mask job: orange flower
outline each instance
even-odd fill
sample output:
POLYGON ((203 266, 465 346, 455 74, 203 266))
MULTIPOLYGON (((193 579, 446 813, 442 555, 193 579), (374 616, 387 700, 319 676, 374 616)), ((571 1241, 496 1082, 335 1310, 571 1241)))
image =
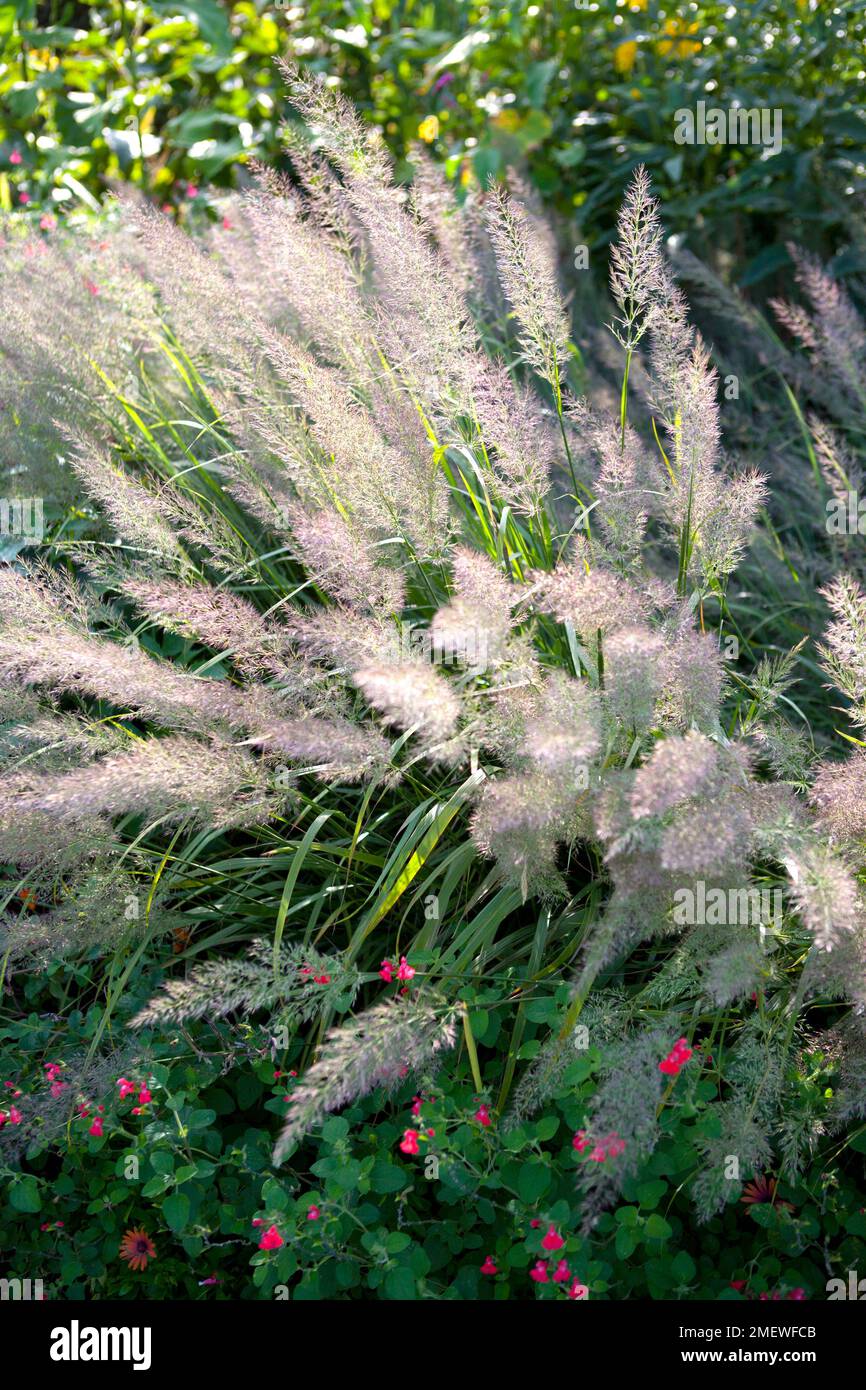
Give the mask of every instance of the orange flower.
POLYGON ((767 1203, 773 1204, 778 1208, 792 1209, 790 1203, 776 1198, 777 1182, 775 1178, 769 1178, 759 1174, 754 1180, 745 1185, 740 1201, 747 1205, 767 1203))
POLYGON ((127 1260, 131 1269, 136 1270, 144 1270, 149 1259, 156 1259, 156 1250, 146 1231, 142 1228, 127 1231, 120 1246, 119 1254, 120 1258, 127 1260))
POLYGON ((696 33, 699 27, 697 20, 687 25, 683 20, 673 19, 666 22, 664 28, 664 33, 672 37, 660 41, 658 45, 658 52, 663 55, 673 52, 679 57, 692 56, 700 51, 702 46, 701 42, 690 39, 686 36, 696 33))

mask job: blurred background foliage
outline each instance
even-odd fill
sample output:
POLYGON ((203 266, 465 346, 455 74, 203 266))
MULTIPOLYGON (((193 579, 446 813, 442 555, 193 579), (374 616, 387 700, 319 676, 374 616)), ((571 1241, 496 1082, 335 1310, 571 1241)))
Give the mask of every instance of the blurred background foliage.
POLYGON ((385 137, 399 161, 416 141, 427 145, 460 189, 517 165, 559 215, 578 220, 589 246, 608 240, 616 207, 633 165, 646 162, 661 200, 665 225, 705 258, 730 253, 741 285, 759 284, 787 261, 783 241, 791 236, 825 254, 838 247, 861 208, 866 139, 862 94, 866 63, 866 0, 701 0, 674 4, 667 0, 492 0, 321 0, 275 5, 264 0, 113 0, 94 8, 70 0, 17 0, 0 6, 0 205, 42 220, 98 203, 113 180, 128 180, 182 217, 217 214, 219 188, 237 182, 249 157, 280 162, 279 127, 287 109, 273 57, 289 53, 338 84, 385 137), (702 99, 711 105, 779 108, 783 114, 783 148, 774 156, 756 146, 674 144, 675 112, 702 99))

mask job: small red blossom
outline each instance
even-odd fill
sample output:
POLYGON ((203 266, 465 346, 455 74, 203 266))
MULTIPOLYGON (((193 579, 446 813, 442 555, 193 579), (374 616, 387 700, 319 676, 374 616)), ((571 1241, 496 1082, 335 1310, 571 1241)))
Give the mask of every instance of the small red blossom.
POLYGON ((9 159, 9 163, 16 166, 22 164, 22 156, 19 150, 15 149, 10 154, 9 159))
POLYGON ((101 1118, 97 1116, 93 1121, 87 1132, 94 1137, 103 1137, 103 1122, 101 1118))
POLYGON ((404 1131, 403 1138, 398 1146, 403 1153, 410 1155, 415 1155, 419 1153, 418 1134, 414 1129, 408 1129, 404 1131))
POLYGON ((407 964, 406 956, 401 957, 399 966, 397 972, 397 979, 401 981, 407 981, 412 979, 415 975, 415 969, 407 964))
POLYGON ((558 1264, 553 1274, 553 1281, 559 1283, 568 1281, 571 1276, 570 1270, 566 1261, 563 1258, 558 1264))
POLYGON ((389 983, 393 980, 393 964, 386 959, 382 961, 381 967, 378 973, 380 977, 384 982, 389 983))
POLYGON ((480 1268, 480 1272, 484 1275, 492 1276, 498 1274, 498 1268, 496 1265, 492 1256, 488 1255, 480 1268))
POLYGON ((143 1085, 138 1096, 138 1101, 141 1106, 149 1104, 152 1100, 152 1094, 146 1085, 143 1085))
POLYGON ((543 1260, 538 1260, 534 1266, 529 1271, 531 1279, 538 1283, 548 1283, 548 1268, 547 1263, 543 1260))
POLYGON ((315 977, 315 983, 322 985, 326 985, 330 983, 331 978, 328 974, 323 974, 315 977))
POLYGON ((307 1212, 307 1221, 316 1221, 320 1219, 320 1209, 315 1205, 311 1205, 307 1212))
POLYGON ((492 1123, 487 1106, 482 1104, 475 1113, 474 1118, 482 1127, 489 1127, 492 1123))
POLYGON ((551 1225, 541 1242, 542 1248, 551 1252, 561 1249, 565 1242, 563 1237, 559 1235, 554 1226, 551 1225))
POLYGON ((263 1250, 269 1250, 276 1249, 282 1246, 284 1242, 276 1226, 277 1225, 273 1225, 263 1234, 258 1247, 263 1250))

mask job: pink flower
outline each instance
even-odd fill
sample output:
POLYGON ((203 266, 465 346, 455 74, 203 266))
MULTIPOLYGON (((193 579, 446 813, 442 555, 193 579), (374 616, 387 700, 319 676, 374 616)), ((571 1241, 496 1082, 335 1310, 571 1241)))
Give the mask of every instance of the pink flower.
POLYGON ((492 1256, 488 1255, 480 1268, 481 1274, 493 1276, 499 1272, 492 1256))
POLYGON ((43 214, 40 219, 39 226, 42 231, 49 231, 55 229, 57 225, 56 220, 51 214, 43 214))
POLYGON ((147 1086, 143 1085, 139 1093, 138 1098, 139 1105, 146 1105, 152 1101, 152 1095, 147 1086))
POLYGON ((423 1102, 421 1096, 415 1096, 413 1099, 413 1103, 411 1109, 411 1114, 414 1116, 420 1116, 421 1108, 423 1102))
POLYGON ((53 1082, 62 1070, 61 1064, 49 1063, 44 1064, 46 1075, 46 1080, 49 1082, 53 1082))
POLYGON ((19 203, 22 205, 27 205, 30 201, 30 194, 25 191, 21 191, 18 196, 19 203))
POLYGON ((588 1287, 580 1282, 576 1278, 568 1291, 568 1297, 573 1300, 586 1300, 588 1296, 588 1287))
POLYGON ((103 1137, 103 1120, 99 1117, 95 1117, 89 1129, 88 1133, 94 1137, 103 1137))
POLYGON ((559 1235, 554 1226, 551 1225, 541 1242, 542 1246, 545 1250, 553 1252, 560 1249, 565 1243, 564 1239, 559 1235))
POLYGON ((616 1132, 612 1132, 608 1137, 607 1142, 608 1157, 617 1157, 625 1151, 626 1145, 625 1141, 616 1134, 616 1132))
POLYGON ((475 1113, 474 1117, 482 1127, 488 1127, 492 1124, 490 1117, 488 1107, 482 1104, 475 1113))
POLYGON ((213 1286, 218 1284, 222 1281, 214 1275, 213 1275, 199 1282, 199 1286, 213 1286))
POLYGON ((123 1099, 128 1095, 134 1093, 136 1088, 135 1083, 131 1082, 125 1078, 122 1077, 117 1079, 116 1084, 119 1090, 119 1099, 123 1099))
POLYGON ((405 981, 412 979, 415 975, 415 969, 407 964, 406 956, 401 957, 397 973, 398 980, 405 981))
POLYGON ((532 1280, 539 1283, 544 1283, 548 1282, 548 1267, 544 1260, 539 1259, 529 1272, 532 1280))
POLYGON ((330 981, 330 976, 326 974, 323 974, 315 977, 315 983, 322 985, 327 985, 330 981))
POLYGON ((791 1290, 786 1296, 788 1300, 801 1301, 806 1299, 806 1292, 802 1287, 798 1287, 791 1290))
POLYGON ((253 1227, 260 1227, 264 1225, 264 1220, 261 1218, 253 1218, 251 1223, 253 1227))
POLYGON ((553 1282, 567 1282, 571 1276, 569 1268, 565 1259, 561 1259, 554 1272, 553 1277, 553 1282))
POLYGON ((596 1162, 604 1162, 607 1157, 607 1149, 601 1144, 597 1144, 590 1153, 590 1160, 596 1162))
POLYGON ((223 217, 222 222, 222 226, 223 230, 229 230, 233 229, 233 225, 228 217, 223 217))
POLYGON ((393 978, 393 965, 386 958, 382 963, 379 973, 381 979, 386 982, 391 982, 393 978))
POLYGON ((90 294, 94 296, 98 296, 100 292, 99 287, 96 283, 89 279, 84 279, 85 286, 90 294))
POLYGON ((541 1222, 539 1218, 535 1218, 530 1221, 531 1228, 536 1229, 541 1226, 541 1222))
POLYGON ((259 1248, 263 1250, 270 1250, 279 1248, 284 1244, 283 1240, 276 1226, 272 1225, 263 1235, 259 1243, 259 1248))
POLYGON ((667 1075, 678 1076, 680 1069, 680 1065, 670 1057, 659 1062, 659 1070, 667 1075))
POLYGON ((9 159, 10 164, 15 165, 20 165, 22 162, 22 154, 16 149, 11 152, 9 159))
POLYGON ((572 1146, 577 1152, 582 1153, 589 1145, 591 1141, 586 1136, 586 1130, 582 1129, 575 1133, 572 1142, 572 1146))
POLYGON ((66 1087, 67 1083, 57 1080, 52 1082, 50 1089, 50 1093, 53 1098, 58 1098, 66 1087))
POLYGON ((188 198, 193 199, 198 196, 199 190, 197 186, 192 183, 187 183, 185 193, 188 198))
POLYGON ((9 1122, 16 1125, 23 1122, 23 1115, 14 1105, 9 1108, 8 1118, 9 1122))
POLYGON ((307 1221, 317 1221, 321 1216, 320 1209, 315 1205, 311 1205, 307 1213, 307 1221))
POLYGON ((408 1129, 404 1131, 404 1135, 399 1147, 402 1152, 409 1155, 415 1155, 419 1153, 418 1136, 417 1132, 413 1129, 408 1129))

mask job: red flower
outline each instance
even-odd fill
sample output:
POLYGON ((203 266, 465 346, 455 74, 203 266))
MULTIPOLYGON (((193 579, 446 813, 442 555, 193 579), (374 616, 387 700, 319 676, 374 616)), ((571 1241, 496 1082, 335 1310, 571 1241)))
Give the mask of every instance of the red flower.
POLYGON ((529 1272, 530 1278, 539 1283, 544 1283, 548 1282, 548 1268, 546 1262, 539 1259, 529 1272))
POLYGON ((307 1221, 317 1221, 321 1216, 320 1209, 315 1205, 311 1205, 308 1210, 307 1215, 307 1221))
POLYGON ((542 1246, 545 1250, 553 1252, 560 1249, 565 1243, 564 1239, 557 1232, 552 1224, 541 1241, 542 1246))
POLYGON ((490 1118, 488 1107, 482 1104, 475 1113, 474 1117, 482 1127, 489 1127, 492 1122, 490 1118))
POLYGON ((492 1256, 488 1255, 480 1268, 480 1272, 483 1274, 492 1276, 498 1274, 498 1268, 496 1265, 492 1256))
POLYGON ((259 1248, 263 1250, 268 1250, 280 1248, 284 1243, 276 1226, 272 1225, 263 1235, 259 1243, 259 1248))
POLYGON ((567 1282, 571 1276, 569 1267, 564 1258, 558 1264, 554 1272, 553 1277, 553 1282, 567 1282))
POLYGON ((97 1116, 93 1121, 88 1132, 94 1137, 103 1137, 103 1122, 101 1118, 97 1116))
POLYGON ((119 1254, 120 1258, 127 1260, 131 1269, 136 1270, 144 1270, 149 1259, 156 1259, 156 1250, 144 1228, 127 1230, 120 1246, 119 1254))
POLYGON ((408 1129, 404 1131, 404 1135, 399 1147, 402 1152, 411 1155, 415 1155, 419 1154, 418 1135, 414 1129, 408 1129))
POLYGON ((408 965, 405 955, 401 958, 397 973, 398 980, 405 981, 412 979, 416 973, 414 968, 408 965))
POLYGON ((393 966, 386 958, 382 963, 379 973, 381 979, 386 982, 391 982, 393 978, 393 966))

